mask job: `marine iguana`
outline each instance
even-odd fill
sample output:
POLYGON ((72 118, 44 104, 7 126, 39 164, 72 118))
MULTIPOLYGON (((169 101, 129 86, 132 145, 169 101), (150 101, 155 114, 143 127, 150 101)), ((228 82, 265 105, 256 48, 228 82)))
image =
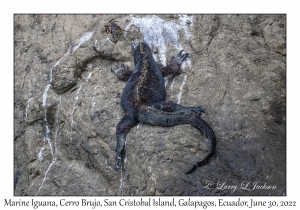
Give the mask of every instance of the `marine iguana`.
POLYGON ((171 101, 165 101, 166 95, 166 91, 163 77, 173 74, 178 74, 180 71, 180 66, 184 60, 188 57, 189 53, 183 53, 182 49, 175 58, 173 55, 170 62, 167 66, 160 68, 153 58, 150 48, 146 42, 140 41, 136 41, 131 44, 134 61, 134 70, 132 71, 126 66, 124 64, 111 68, 111 71, 115 73, 118 79, 127 81, 121 99, 121 106, 126 113, 116 127, 116 135, 117 141, 115 167, 119 168, 121 157, 121 153, 124 147, 127 134, 132 127, 138 122, 158 126, 170 126, 182 124, 190 124, 203 132, 205 136, 209 138, 210 142, 210 149, 209 153, 204 159, 193 166, 192 169, 186 173, 189 174, 193 172, 199 167, 207 163, 214 154, 216 145, 216 138, 213 130, 207 122, 200 118, 201 113, 206 113, 205 109, 201 106, 195 107, 185 107, 171 101))

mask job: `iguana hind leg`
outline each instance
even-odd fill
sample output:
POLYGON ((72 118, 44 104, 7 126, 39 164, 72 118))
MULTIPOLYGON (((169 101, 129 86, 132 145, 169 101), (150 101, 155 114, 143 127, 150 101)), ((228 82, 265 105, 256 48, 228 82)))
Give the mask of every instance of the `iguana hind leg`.
POLYGON ((132 117, 128 114, 126 114, 121 120, 118 124, 116 130, 117 146, 115 151, 116 151, 115 167, 118 168, 119 168, 119 163, 121 159, 121 153, 123 150, 125 145, 126 137, 128 132, 137 122, 137 120, 132 117))
POLYGON ((189 174, 197 169, 197 168, 202 166, 208 162, 212 157, 215 153, 216 141, 215 135, 213 130, 208 123, 199 117, 194 115, 186 114, 178 114, 174 112, 168 112, 159 110, 152 107, 142 106, 138 114, 139 121, 143 123, 148 124, 159 126, 165 126, 165 127, 169 126, 185 124, 191 124, 199 130, 209 139, 210 143, 210 150, 207 156, 202 160, 192 167, 193 168, 186 173, 189 174))

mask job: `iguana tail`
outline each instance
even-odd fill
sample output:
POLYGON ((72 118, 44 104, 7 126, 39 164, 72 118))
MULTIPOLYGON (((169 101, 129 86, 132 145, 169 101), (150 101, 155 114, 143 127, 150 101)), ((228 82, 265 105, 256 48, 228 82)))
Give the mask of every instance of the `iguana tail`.
POLYGON ((209 153, 203 160, 198 162, 193 166, 191 170, 190 170, 185 174, 189 174, 193 172, 199 167, 203 166, 204 165, 211 159, 215 152, 216 144, 216 140, 215 135, 213 130, 208 123, 199 117, 195 115, 177 112, 167 112, 155 109, 148 107, 147 109, 141 110, 138 116, 140 122, 153 125, 167 127, 175 125, 186 124, 190 124, 192 125, 202 132, 203 132, 204 136, 208 138, 210 142, 210 149, 209 153))
POLYGON ((203 166, 204 165, 211 159, 215 152, 216 144, 216 140, 215 135, 213 130, 207 122, 200 118, 195 117, 194 119, 193 117, 191 124, 195 127, 203 132, 206 138, 207 136, 210 141, 210 151, 208 155, 201 161, 197 162, 198 163, 194 165, 191 170, 186 173, 187 174, 189 174, 193 172, 199 167, 203 166))

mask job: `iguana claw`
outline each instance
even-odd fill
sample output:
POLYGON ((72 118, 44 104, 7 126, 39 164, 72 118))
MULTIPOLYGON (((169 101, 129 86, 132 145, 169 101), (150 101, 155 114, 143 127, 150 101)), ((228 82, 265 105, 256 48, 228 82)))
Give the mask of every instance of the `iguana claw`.
POLYGON ((182 63, 189 55, 188 53, 183 53, 182 54, 183 50, 180 50, 178 54, 177 53, 176 57, 172 56, 171 61, 171 62, 173 61, 174 63, 174 61, 178 63, 180 66, 182 63))

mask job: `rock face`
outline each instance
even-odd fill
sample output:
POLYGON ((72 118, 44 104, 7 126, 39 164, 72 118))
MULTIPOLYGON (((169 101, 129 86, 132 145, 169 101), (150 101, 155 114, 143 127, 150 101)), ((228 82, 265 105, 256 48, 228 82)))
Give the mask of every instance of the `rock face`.
POLYGON ((14 183, 15 195, 285 195, 286 191, 286 15, 96 15, 14 15, 15 40, 14 121, 14 183), (166 128, 140 124, 131 129, 127 138, 123 167, 118 170, 114 170, 114 163, 116 142, 115 127, 124 114, 120 104, 120 97, 126 82, 119 81, 110 70, 114 65, 123 63, 133 69, 130 42, 138 38, 145 40, 150 46, 159 65, 164 65, 182 48, 191 56, 182 66, 182 75, 165 78, 168 99, 186 106, 194 106, 203 105, 209 113, 202 116, 214 129, 217 139, 217 147, 216 154, 210 162, 189 175, 184 174, 196 163, 208 154, 209 144, 201 133, 190 125, 183 125, 166 128), (118 24, 125 30, 116 41, 104 31, 104 26, 110 19, 116 19, 118 24))

